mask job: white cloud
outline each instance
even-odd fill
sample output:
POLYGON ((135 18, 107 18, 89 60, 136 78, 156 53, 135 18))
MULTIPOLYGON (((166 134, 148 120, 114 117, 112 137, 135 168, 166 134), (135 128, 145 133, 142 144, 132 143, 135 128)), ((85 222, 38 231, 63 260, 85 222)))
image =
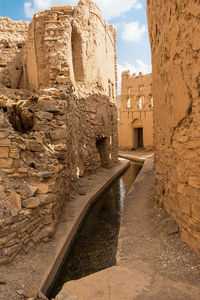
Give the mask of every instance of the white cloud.
POLYGON ((137 76, 141 71, 143 74, 147 74, 152 72, 152 66, 144 63, 142 60, 138 59, 136 61, 137 64, 135 65, 131 65, 127 62, 123 65, 118 64, 118 86, 120 91, 121 89, 121 73, 128 70, 130 71, 130 74, 136 73, 137 76))
POLYGON ((64 0, 32 0, 28 2, 25 2, 24 4, 24 8, 25 16, 28 18, 32 18, 33 14, 36 12, 41 11, 46 9, 50 9, 53 6, 62 6, 71 5, 75 5, 77 4, 77 0, 68 0, 70 1, 64 0))
MULTIPOLYGON (((141 0, 125 0, 122 4, 122 0, 97 0, 95 1, 99 6, 105 19, 108 20, 112 19, 112 18, 120 16, 121 14, 131 10, 132 8, 137 9, 139 9, 143 7, 139 1, 141 0)), ((30 0, 32 1, 25 2, 24 5, 24 11, 27 18, 31 18, 34 12, 40 11, 43 10, 48 9, 52 6, 75 5, 77 5, 78 1, 79 0, 30 0)))
POLYGON ((120 16, 123 13, 130 11, 132 8, 137 9, 143 8, 139 0, 124 0, 126 1, 118 0, 96 0, 95 2, 98 4, 103 13, 105 19, 108 20, 112 19, 112 18, 120 16))
POLYGON ((24 4, 24 8, 25 16, 28 18, 32 18, 33 14, 34 14, 34 10, 32 6, 32 3, 30 2, 25 2, 24 4))
POLYGON ((131 42, 139 42, 143 37, 147 31, 147 29, 146 25, 141 25, 143 26, 139 27, 139 23, 136 21, 137 22, 132 22, 125 24, 124 23, 124 28, 122 34, 122 38, 124 41, 131 42))

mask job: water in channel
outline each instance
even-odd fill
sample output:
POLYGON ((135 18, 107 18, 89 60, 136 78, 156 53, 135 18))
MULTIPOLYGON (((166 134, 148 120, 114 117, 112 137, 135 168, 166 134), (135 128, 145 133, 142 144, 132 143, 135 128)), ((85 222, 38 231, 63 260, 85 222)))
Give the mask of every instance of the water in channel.
POLYGON ((53 286, 49 290, 47 295, 49 299, 54 298, 59 292, 61 290, 64 283, 71 280, 75 280, 112 266, 116 264, 116 255, 119 229, 120 225, 121 214, 123 206, 123 201, 125 196, 129 190, 142 166, 140 163, 131 162, 130 167, 97 199, 90 209, 85 218, 77 235, 74 240, 68 253, 67 254, 62 267, 53 286))

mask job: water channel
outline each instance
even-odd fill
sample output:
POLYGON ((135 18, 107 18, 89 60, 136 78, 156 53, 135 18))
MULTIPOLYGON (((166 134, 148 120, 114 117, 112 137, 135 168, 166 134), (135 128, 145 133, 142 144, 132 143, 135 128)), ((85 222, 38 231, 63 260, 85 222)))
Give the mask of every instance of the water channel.
POLYGON ((116 264, 116 256, 119 228, 124 198, 134 181, 142 166, 140 163, 131 162, 130 167, 113 183, 108 188, 95 202, 89 210, 82 224, 80 229, 75 238, 65 258, 61 269, 54 283, 48 291, 47 296, 50 299, 54 298, 62 288, 63 284, 68 281, 79 279, 85 276, 112 266, 116 264))

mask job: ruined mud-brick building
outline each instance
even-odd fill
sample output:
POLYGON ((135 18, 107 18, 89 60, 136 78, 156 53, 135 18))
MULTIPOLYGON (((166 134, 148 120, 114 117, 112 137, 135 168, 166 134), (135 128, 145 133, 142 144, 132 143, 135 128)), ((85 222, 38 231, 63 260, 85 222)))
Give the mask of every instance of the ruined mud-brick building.
POLYGON ((24 22, 15 22, 7 18, 0 18, 0 148, 0 263, 7 262, 15 256, 21 249, 27 252, 41 241, 46 241, 53 234, 64 204, 78 178, 89 172, 94 172, 99 166, 110 167, 116 163, 118 158, 117 109, 115 104, 117 87, 116 54, 116 32, 112 26, 106 24, 98 7, 92 2, 88 0, 81 0, 77 7, 54 7, 43 12, 36 13, 31 24, 24 22))
POLYGON ((135 149, 140 148, 152 149, 153 145, 153 108, 152 85, 152 74, 144 75, 141 72, 138 77, 135 74, 131 75, 129 71, 122 72, 121 81, 121 96, 120 109, 119 132, 119 150, 131 150, 135 149))
POLYGON ((152 56, 154 109, 155 153, 155 194, 156 200, 159 204, 164 206, 169 214, 175 219, 180 228, 182 237, 199 256, 200 254, 200 4, 198 0, 165 1, 161 0, 155 1, 151 0, 147 0, 147 8, 152 56))

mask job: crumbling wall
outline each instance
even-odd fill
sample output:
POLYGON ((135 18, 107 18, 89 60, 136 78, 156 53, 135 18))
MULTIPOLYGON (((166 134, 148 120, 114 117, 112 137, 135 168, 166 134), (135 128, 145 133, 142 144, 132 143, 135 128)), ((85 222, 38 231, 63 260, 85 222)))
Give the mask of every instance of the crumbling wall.
POLYGON ((131 75, 129 71, 122 72, 121 91, 120 111, 119 128, 119 150, 132 150, 137 148, 141 145, 138 144, 138 131, 139 127, 142 131, 143 139, 143 147, 147 149, 152 149, 153 145, 153 107, 152 84, 152 74, 144 75, 143 76, 141 72, 138 77, 135 74, 131 75))
POLYGON ((199 108, 200 86, 200 10, 199 1, 191 0, 192 1, 185 0, 177 1, 147 0, 147 9, 152 56, 153 80, 153 93, 155 106, 154 110, 155 160, 155 194, 156 200, 159 204, 164 206, 169 214, 173 216, 180 228, 182 237, 199 256, 200 252, 200 235, 199 231, 200 225, 200 155, 200 113, 199 108))
POLYGON ((12 101, 2 96, 0 100, 0 181, 0 263, 9 261, 21 250, 28 251, 41 241, 48 240, 54 233, 64 203, 69 199, 69 195, 73 185, 79 177, 89 172, 94 172, 99 166, 110 167, 117 162, 118 156, 117 147, 118 143, 117 128, 117 110, 114 104, 102 95, 91 95, 86 98, 78 98, 74 95, 65 93, 58 90, 50 89, 26 100, 12 101), (103 141, 103 150, 98 147, 98 141, 103 141))
POLYGON ((28 29, 30 22, 20 21, 15 22, 8 18, 0 18, 0 83, 1 83, 10 88, 23 88, 23 78, 22 55, 22 48, 25 42, 27 35, 28 29))
MULTIPOLYGON (((115 103, 117 87, 116 80, 116 33, 112 26, 106 24, 97 6, 89 0, 80 0, 78 7, 54 7, 50 10, 35 14, 29 29, 27 23, 11 21, 0 17, 0 24, 12 25, 16 32, 4 32, 3 36, 7 35, 14 41, 20 36, 24 40, 28 28, 28 36, 19 58, 13 49, 13 58, 9 64, 14 69, 16 60, 23 68, 20 77, 20 85, 13 85, 11 75, 11 85, 0 83, 0 233, 0 263, 8 262, 21 250, 28 251, 42 241, 46 241, 53 235, 63 206, 70 197, 70 193, 79 177, 100 167, 111 167, 118 161, 118 144, 117 111, 115 103), (29 90, 7 89, 4 85, 17 88, 24 87, 29 90)), ((7 64, 9 60, 8 54, 4 58, 7 64)))
POLYGON ((68 6, 62 7, 53 7, 49 10, 35 14, 28 33, 28 39, 25 46, 23 58, 25 88, 37 89, 52 86, 57 87, 63 84, 70 83, 74 85, 81 84, 88 88, 98 88, 102 93, 111 97, 115 98, 117 94, 117 79, 116 56, 116 32, 113 26, 106 24, 98 7, 92 2, 88 0, 81 0, 76 8, 68 6))

